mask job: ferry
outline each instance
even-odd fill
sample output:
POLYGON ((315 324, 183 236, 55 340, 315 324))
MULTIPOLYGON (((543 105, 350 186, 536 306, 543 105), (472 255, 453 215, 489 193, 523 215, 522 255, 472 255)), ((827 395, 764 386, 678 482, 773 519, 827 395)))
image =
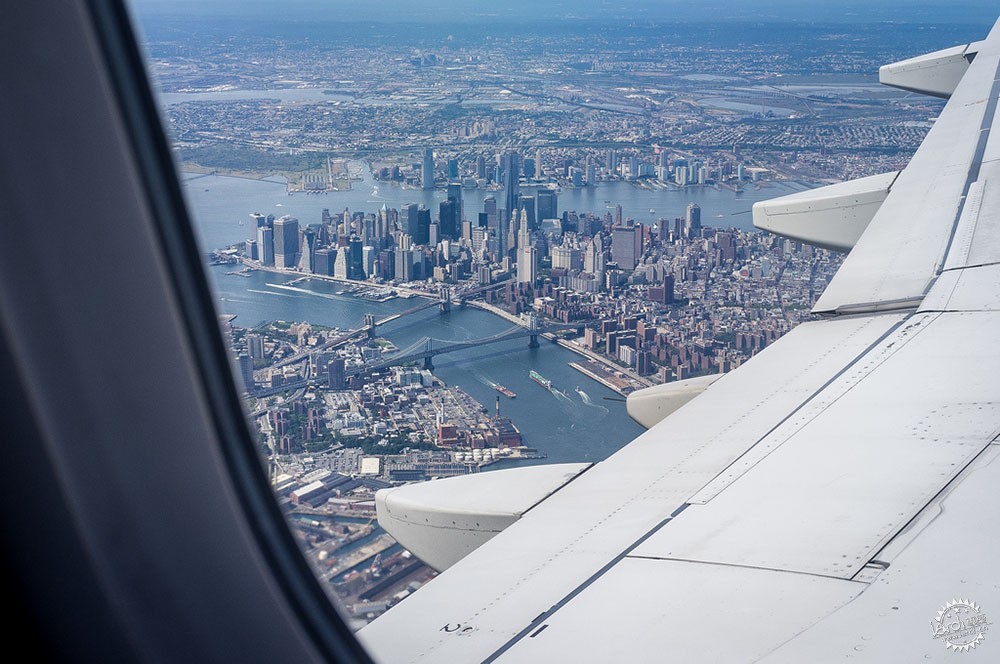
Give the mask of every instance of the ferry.
POLYGON ((506 387, 499 384, 494 384, 493 386, 495 390, 508 397, 512 399, 517 397, 515 392, 506 387))
POLYGON ((551 381, 545 378, 533 370, 529 371, 529 377, 534 381, 546 389, 551 391, 552 387, 551 381))

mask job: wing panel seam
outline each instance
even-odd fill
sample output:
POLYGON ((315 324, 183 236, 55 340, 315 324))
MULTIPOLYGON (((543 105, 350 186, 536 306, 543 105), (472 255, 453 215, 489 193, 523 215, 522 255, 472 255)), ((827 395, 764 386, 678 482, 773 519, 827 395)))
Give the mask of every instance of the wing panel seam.
POLYGON ((579 585, 546 611, 537 617, 523 629, 483 660, 483 664, 489 664, 493 662, 524 638, 529 635, 545 621, 603 576, 632 552, 651 537, 658 532, 678 515, 685 510, 688 504, 684 503, 667 518, 663 520, 635 541, 623 551, 579 585))
MULTIPOLYGON (((694 504, 706 504, 732 483, 738 479, 753 467, 748 468, 728 481, 724 485, 705 500, 698 500, 698 495, 737 464, 761 444, 765 440, 792 418, 806 407, 833 384, 877 348, 901 327, 912 319, 912 314, 902 319, 893 325, 846 364, 836 373, 799 404, 728 465, 720 470, 715 476, 695 492, 688 501, 694 504)), ((772 449, 769 454, 780 447, 780 443, 772 449)), ((752 465, 759 463, 766 455, 752 465)))

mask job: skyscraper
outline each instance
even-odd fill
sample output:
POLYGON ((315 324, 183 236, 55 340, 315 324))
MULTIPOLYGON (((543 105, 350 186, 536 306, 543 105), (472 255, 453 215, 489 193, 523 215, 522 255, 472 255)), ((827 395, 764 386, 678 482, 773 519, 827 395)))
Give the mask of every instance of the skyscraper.
POLYGON ((251 394, 255 391, 255 385, 253 373, 253 360, 249 354, 241 353, 238 357, 239 367, 244 389, 251 394))
POLYGON ((450 182, 447 187, 447 200, 453 201, 455 205, 455 222, 456 234, 460 228, 461 222, 465 219, 462 192, 462 185, 458 182, 450 182))
POLYGON ((349 274, 348 263, 349 265, 349 247, 345 246, 337 247, 334 257, 334 276, 341 279, 347 279, 349 274))
POLYGON ((413 280, 413 253, 409 248, 404 249, 400 248, 395 251, 394 259, 395 263, 394 270, 395 278, 404 282, 413 280))
POLYGON ((365 276, 369 278, 372 277, 375 272, 375 267, 377 251, 374 246, 366 245, 362 247, 362 263, 365 276))
POLYGON ((261 359, 265 358, 263 338, 260 334, 253 334, 249 333, 245 335, 245 341, 248 353, 252 359, 261 359))
POLYGON ((449 198, 439 204, 439 233, 441 237, 453 238, 457 237, 458 230, 457 213, 457 206, 454 199, 449 198))
POLYGON ((519 212, 515 211, 511 216, 507 229, 507 236, 506 249, 510 252, 516 249, 518 245, 519 235, 521 227, 519 212))
POLYGON ((422 206, 417 213, 417 226, 416 233, 412 235, 413 244, 427 244, 429 241, 429 236, 431 220, 430 211, 422 206))
POLYGON ((376 259, 376 273, 379 278, 387 281, 393 279, 395 274, 394 269, 395 265, 394 260, 394 253, 392 249, 378 251, 376 259))
POLYGON ((404 207, 401 217, 402 226, 401 231, 413 237, 417 236, 418 228, 418 205, 415 203, 407 203, 404 207))
POLYGON ((495 236, 497 240, 497 246, 498 260, 502 259, 503 256, 507 255, 509 230, 511 225, 509 216, 500 211, 497 216, 497 227, 495 231, 495 236))
POLYGON ((487 226, 490 228, 498 228, 498 218, 497 213, 498 211, 496 198, 494 196, 490 195, 483 199, 483 210, 486 215, 487 213, 487 226))
POLYGON ((434 190, 434 164, 433 151, 429 148, 424 149, 421 173, 422 181, 422 188, 425 190, 434 190))
POLYGON ((346 363, 343 357, 332 358, 327 366, 329 388, 333 390, 341 390, 346 388, 346 363))
POLYGON ((701 225, 701 215, 700 206, 694 203, 690 203, 687 207, 686 211, 685 226, 685 233, 689 239, 700 235, 701 225))
POLYGON ((523 219, 522 223, 526 223, 528 230, 533 231, 537 229, 538 225, 536 214, 535 198, 532 196, 526 196, 522 195, 519 201, 523 219))
POLYGON ((306 272, 315 272, 315 251, 317 247, 317 237, 315 231, 307 228, 302 234, 302 246, 301 257, 299 263, 299 267, 306 272))
POLYGON ((337 252, 336 248, 322 248, 315 251, 314 273, 329 276, 334 275, 334 266, 337 252))
POLYGON ((274 247, 274 232, 272 227, 268 226, 262 226, 257 229, 257 241, 259 257, 260 262, 266 266, 274 266, 275 262, 274 247))
POLYGON ((526 223, 521 225, 517 240, 517 282, 521 283, 534 284, 537 277, 537 249, 532 245, 531 235, 526 223))
POLYGON ((274 267, 289 269, 297 266, 299 250, 299 224, 298 219, 286 215, 274 221, 274 267))
POLYGON ((363 250, 363 244, 361 238, 353 235, 350 240, 348 256, 347 275, 347 279, 361 280, 365 278, 363 250))
POLYGON ((614 227, 612 234, 612 259, 622 268, 626 270, 633 270, 637 264, 641 251, 641 227, 636 225, 633 220, 629 219, 623 225, 614 227))
POLYGON ((508 152, 504 154, 502 161, 502 171, 504 190, 504 214, 508 217, 519 208, 518 203, 520 195, 519 185, 520 169, 520 158, 515 152, 508 152))
POLYGON ((584 271, 595 275, 599 280, 603 280, 603 275, 605 268, 603 245, 602 241, 600 237, 595 237, 586 245, 584 253, 584 271))
POLYGON ((537 218, 540 224, 541 220, 558 218, 557 201, 557 192, 550 189, 539 189, 537 193, 537 218))

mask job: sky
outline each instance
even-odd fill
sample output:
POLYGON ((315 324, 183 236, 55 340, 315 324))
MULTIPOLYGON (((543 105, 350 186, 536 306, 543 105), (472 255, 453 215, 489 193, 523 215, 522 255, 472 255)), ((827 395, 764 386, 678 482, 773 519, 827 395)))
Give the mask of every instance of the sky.
POLYGON ((993 23, 1000 13, 996 0, 843 0, 816 2, 800 0, 380 0, 373 2, 366 0, 130 0, 139 13, 146 16, 169 14, 287 19, 349 20, 447 23, 486 20, 585 20, 654 21, 677 20, 730 20, 856 22, 993 23))

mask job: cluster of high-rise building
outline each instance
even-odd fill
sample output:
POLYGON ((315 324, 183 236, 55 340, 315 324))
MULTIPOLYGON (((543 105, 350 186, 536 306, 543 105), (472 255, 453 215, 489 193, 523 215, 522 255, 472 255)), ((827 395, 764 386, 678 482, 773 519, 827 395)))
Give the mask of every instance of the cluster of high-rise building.
MULTIPOLYGON (((256 236, 245 243, 245 257, 263 266, 355 280, 369 279, 406 282, 431 278, 445 282, 454 282, 473 275, 489 282, 497 271, 516 275, 519 280, 530 283, 536 278, 542 251, 539 247, 542 223, 547 220, 559 229, 564 221, 558 217, 558 192, 548 188, 521 189, 522 171, 534 163, 511 151, 501 158, 502 191, 485 199, 481 213, 464 210, 461 183, 449 182, 446 186, 447 196, 434 211, 412 202, 400 210, 383 207, 377 213, 324 211, 320 222, 303 224, 296 217, 253 214, 256 236)), ((433 153, 428 149, 423 158, 427 186, 433 187, 433 153)))
POLYGON ((651 227, 623 217, 621 205, 599 217, 592 214, 558 210, 558 193, 551 188, 523 186, 525 166, 535 163, 509 151, 500 158, 502 189, 483 200, 482 212, 464 209, 461 184, 453 182, 446 185, 447 198, 439 203, 436 213, 413 202, 399 210, 383 207, 376 213, 345 211, 332 214, 325 209, 319 223, 302 225, 297 218, 251 215, 257 228, 256 238, 246 242, 245 255, 260 265, 346 279, 407 282, 430 279, 451 284, 471 278, 484 285, 509 277, 516 283, 532 288, 543 274, 558 286, 580 292, 604 292, 625 282, 641 262, 645 251, 656 242, 698 238, 702 227, 699 205, 689 204, 684 216, 651 227))

